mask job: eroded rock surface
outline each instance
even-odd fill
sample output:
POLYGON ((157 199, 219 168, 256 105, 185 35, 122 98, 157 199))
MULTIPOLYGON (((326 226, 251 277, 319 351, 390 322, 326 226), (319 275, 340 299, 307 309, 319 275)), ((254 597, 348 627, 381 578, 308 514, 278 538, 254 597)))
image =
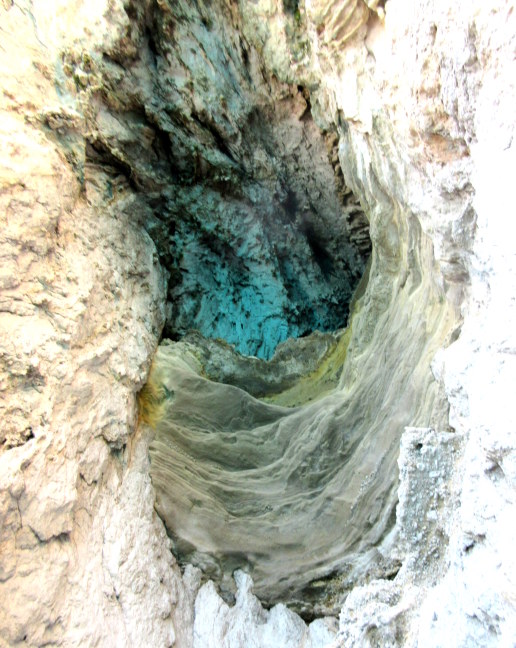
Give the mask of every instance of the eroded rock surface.
MULTIPOLYGON (((5 2, 1 2, 0 60, 2 83, 0 134, 1 267, 0 596, 0 642, 4 645, 123 646, 285 645, 382 646, 511 646, 516 632, 514 543, 515 481, 514 417, 510 409, 514 379, 514 232, 511 218, 515 89, 514 59, 515 13, 510 1, 451 3, 440 0, 257 2, 199 4, 158 2, 5 2), (304 474, 299 470, 305 449, 296 450, 292 472, 301 499, 309 479, 322 480, 315 461, 326 456, 317 442, 331 439, 338 449, 355 438, 350 474, 339 462, 321 488, 329 488, 329 505, 362 530, 355 545, 343 548, 353 565, 346 572, 336 546, 309 547, 316 570, 338 567, 340 577, 313 583, 306 599, 327 609, 344 602, 337 635, 330 619, 309 626, 282 605, 267 612, 250 593, 250 582, 242 575, 236 605, 230 608, 191 566, 182 574, 171 553, 164 525, 154 511, 155 493, 148 460, 149 429, 138 425, 136 394, 143 387, 164 323, 175 333, 200 321, 216 305, 188 292, 199 284, 177 279, 199 259, 215 259, 208 242, 237 242, 243 228, 226 217, 244 212, 278 214, 285 233, 268 226, 260 254, 278 268, 294 231, 313 263, 295 265, 298 286, 307 287, 313 323, 319 306, 342 308, 328 294, 313 295, 312 281, 330 267, 309 243, 303 205, 312 196, 316 244, 328 254, 334 269, 343 267, 347 254, 331 246, 336 227, 356 232, 352 255, 366 256, 365 211, 373 247, 368 285, 358 298, 344 353, 322 381, 317 367, 304 382, 295 366, 284 364, 288 376, 249 382, 246 368, 216 368, 227 350, 197 354, 213 376, 255 391, 274 383, 273 405, 256 405, 314 432, 302 438, 314 445, 304 474), (325 189, 304 189, 306 151, 298 142, 306 136, 325 189), (211 200, 219 230, 206 229, 199 196, 211 200), (263 144, 262 123, 279 128, 272 152, 263 144), (183 322, 171 308, 179 303, 192 308, 183 322), (269 243, 278 235, 279 254, 269 243), (177 219, 177 232, 164 226, 177 219), (296 220, 287 219, 296 204, 296 220)), ((242 287, 209 274, 226 287, 217 305, 236 295, 233 321, 249 324, 243 291, 285 286, 285 271, 267 283, 242 287)), ((265 355, 287 334, 303 331, 287 293, 282 301, 270 299, 271 307, 287 306, 290 330, 270 336, 265 355)), ((162 503, 163 429, 157 424, 152 463, 162 503)), ((190 526, 195 523, 169 492, 167 506, 190 526)), ((194 380, 223 396, 230 388, 194 374, 194 380)), ((257 319, 251 336, 257 353, 266 326, 257 319)), ((186 502, 194 480, 186 482, 176 500, 186 502)), ((337 357, 318 343, 314 358, 337 357)), ((204 489, 207 512, 215 506, 204 489)))
POLYGON ((153 510, 154 495, 148 473, 146 445, 134 437, 137 416, 136 393, 142 386, 164 319, 164 277, 153 242, 134 218, 134 196, 121 188, 108 204, 98 193, 106 178, 86 164, 84 115, 59 73, 61 39, 81 35, 88 25, 77 25, 79 2, 50 16, 44 3, 11 3, 3 7, 0 60, 2 78, 0 199, 1 203, 2 286, 0 322, 1 383, 0 526, 0 642, 1 646, 33 645, 170 645, 180 634, 172 620, 186 589, 176 592, 181 576, 167 547, 165 530, 153 510))
MULTIPOLYGON (((150 409, 157 411, 156 435, 151 445, 151 473, 157 496, 157 509, 176 541, 176 547, 183 560, 197 564, 227 590, 234 568, 247 568, 252 574, 257 595, 268 602, 287 601, 306 613, 337 613, 344 595, 358 580, 393 573, 393 563, 381 550, 382 541, 393 528, 398 485, 396 466, 400 431, 410 421, 434 421, 444 426, 446 412, 427 364, 454 320, 442 315, 443 304, 429 293, 421 314, 417 300, 412 300, 413 317, 425 323, 425 329, 410 329, 410 317, 385 340, 391 350, 392 366, 386 354, 381 368, 376 365, 380 349, 361 359, 362 371, 355 376, 343 375, 340 384, 314 402, 291 409, 258 401, 242 389, 205 379, 195 343, 162 344, 156 356, 150 382, 160 393, 150 409), (398 369, 415 357, 421 358, 408 376, 398 369), (417 395, 422 392, 427 400, 423 405, 417 395), (386 412, 398 412, 389 422, 386 412)), ((251 374, 256 368, 251 362, 247 368, 251 374)))
POLYGON ((337 139, 334 126, 323 133, 312 119, 309 91, 301 85, 287 84, 268 69, 243 32, 240 10, 222 1, 214 4, 133 2, 126 7, 132 35, 87 61, 71 57, 69 66, 87 70, 84 92, 90 95, 88 157, 113 175, 105 188, 107 200, 116 178, 124 177, 138 192, 146 228, 156 244, 162 263, 169 273, 165 335, 174 339, 195 328, 207 337, 222 338, 247 355, 270 358, 279 342, 317 330, 334 330, 346 324, 349 302, 370 254, 367 220, 358 201, 344 184, 338 164, 337 139))

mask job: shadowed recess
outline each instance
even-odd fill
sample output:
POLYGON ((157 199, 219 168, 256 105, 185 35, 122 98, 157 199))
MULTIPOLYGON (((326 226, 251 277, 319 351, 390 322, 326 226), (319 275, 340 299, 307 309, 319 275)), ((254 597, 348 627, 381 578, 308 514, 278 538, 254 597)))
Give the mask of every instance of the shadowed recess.
POLYGON ((338 154, 338 138, 333 125, 321 130, 312 118, 310 93, 306 87, 283 83, 265 69, 259 55, 238 29, 238 19, 223 2, 217 11, 183 1, 163 10, 155 4, 148 16, 132 3, 133 22, 142 21, 141 61, 123 67, 137 85, 142 65, 150 79, 140 94, 127 96, 120 81, 121 69, 116 51, 104 54, 103 82, 111 89, 106 109, 99 109, 97 129, 86 150, 88 164, 98 165, 113 176, 109 191, 124 177, 137 192, 142 224, 155 243, 160 260, 168 275, 164 337, 177 340, 191 330, 198 330, 206 337, 224 339, 243 354, 269 359, 280 342, 316 331, 332 331, 346 326, 350 299, 363 273, 371 251, 368 221, 356 196, 345 185, 338 154))

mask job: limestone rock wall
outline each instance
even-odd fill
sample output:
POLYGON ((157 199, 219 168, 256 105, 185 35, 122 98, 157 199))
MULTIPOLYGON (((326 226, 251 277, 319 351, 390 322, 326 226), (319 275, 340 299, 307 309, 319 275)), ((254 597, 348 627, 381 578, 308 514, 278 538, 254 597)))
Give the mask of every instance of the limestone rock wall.
MULTIPOLYGON (((392 511, 398 499, 396 526, 383 539, 382 551, 403 565, 397 575, 361 583, 344 601, 338 632, 331 620, 317 621, 308 630, 300 619, 280 606, 266 612, 250 594, 248 578, 240 576, 236 607, 229 609, 209 582, 200 588, 199 574, 189 567, 182 575, 173 558, 163 524, 154 511, 155 494, 149 475, 147 427, 137 428, 136 394, 143 385, 167 314, 166 279, 154 241, 159 225, 151 198, 171 166, 198 159, 178 136, 171 151, 152 106, 148 72, 163 55, 152 41, 154 3, 54 2, 5 1, 1 4, 0 61, 3 93, 0 106, 1 306, 0 597, 0 642, 4 645, 203 646, 216 636, 217 645, 322 645, 449 646, 452 627, 455 645, 511 646, 515 632, 513 536, 515 472, 514 417, 510 409, 514 379, 514 237, 511 217, 515 88, 514 62, 515 14, 511 1, 450 3, 439 0, 368 2, 326 2, 281 3, 271 0, 227 5, 224 21, 199 9, 206 31, 237 20, 243 37, 278 91, 286 92, 289 109, 305 110, 305 95, 292 95, 283 83, 308 89, 313 121, 329 134, 330 165, 338 179, 336 196, 351 189, 369 218, 373 253, 367 290, 360 296, 336 402, 361 384, 360 376, 381 371, 374 391, 357 391, 362 409, 374 398, 384 401, 369 441, 377 452, 385 439, 389 459, 384 486, 392 511), (398 443, 401 486, 398 493, 395 475, 398 443), (139 77, 131 95, 124 82, 139 77)), ((182 19, 167 26, 170 48, 196 9, 185 3, 182 19)), ((205 124, 194 131, 206 151, 217 136, 205 124)), ((356 474, 356 492, 368 475, 365 464, 356 474)), ((233 168, 226 155, 211 166, 233 168)), ((227 127, 238 141, 239 124, 227 127)), ((199 158, 198 174, 210 172, 199 158)), ((187 78, 176 68, 176 84, 187 78)), ((166 13, 168 2, 155 3, 166 13)))
MULTIPOLYGON (((0 174, 2 278, 0 325, 1 364, 0 545, 0 642, 1 646, 32 645, 171 645, 182 630, 174 630, 173 615, 180 615, 184 587, 177 593, 180 576, 169 551, 164 530, 153 509, 154 496, 148 474, 146 444, 134 436, 137 419, 136 393, 142 386, 163 324, 165 280, 154 245, 134 216, 133 196, 122 187, 106 203, 99 191, 107 179, 85 160, 85 127, 82 111, 60 72, 62 38, 69 39, 84 6, 63 6, 50 16, 44 3, 11 3, 1 11, 1 169, 0 174)), ((83 36, 99 25, 81 25, 83 36)), ((103 34, 111 27, 102 19, 103 34)))

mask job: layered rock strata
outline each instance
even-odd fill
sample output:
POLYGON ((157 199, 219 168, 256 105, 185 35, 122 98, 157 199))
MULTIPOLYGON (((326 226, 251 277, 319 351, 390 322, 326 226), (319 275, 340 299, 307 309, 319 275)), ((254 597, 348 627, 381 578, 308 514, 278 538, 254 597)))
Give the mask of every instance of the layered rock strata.
MULTIPOLYGON (((0 642, 4 645, 207 646, 380 645, 390 646, 511 645, 515 634, 513 529, 515 476, 514 419, 510 409, 514 379, 514 251, 511 218, 515 87, 513 6, 504 0, 453 5, 440 0, 369 2, 241 2, 200 7, 183 3, 174 22, 170 3, 46 2, 3 1, 0 9, 2 262, 1 266, 2 444, 0 459, 0 592, 0 642), (151 102, 156 75, 179 60, 155 43, 183 52, 189 41, 174 42, 174 34, 192 33, 197 85, 178 93, 211 108, 216 102, 196 71, 214 59, 195 50, 201 38, 214 57, 221 38, 207 41, 222 30, 234 53, 220 63, 229 70, 245 61, 236 33, 243 39, 250 63, 264 70, 273 103, 285 91, 289 110, 300 110, 308 88, 313 122, 325 132, 338 206, 350 189, 368 217, 373 248, 368 286, 358 298, 347 336, 315 342, 310 378, 299 377, 297 367, 279 362, 287 374, 253 378, 255 368, 221 363, 228 349, 190 341, 159 349, 155 366, 158 385, 183 379, 180 374, 160 373, 165 355, 181 351, 180 363, 191 358, 188 379, 219 394, 231 393, 260 411, 282 413, 287 426, 313 427, 313 454, 296 447, 288 496, 299 521, 308 520, 302 499, 312 475, 331 496, 328 505, 350 522, 338 556, 324 532, 330 559, 308 546, 312 576, 335 568, 340 576, 302 594, 312 610, 333 608, 344 598, 338 630, 330 619, 309 626, 281 604, 267 612, 251 594, 248 577, 239 572, 236 605, 230 608, 191 566, 179 571, 162 522, 153 509, 156 496, 149 474, 149 428, 138 424, 136 393, 143 387, 165 321, 174 333, 172 304, 190 302, 168 274, 177 260, 159 240, 193 242, 192 229, 162 236, 163 188, 185 159, 187 178, 196 170, 180 127, 171 150, 151 102), (356 442, 346 467, 331 463, 316 441, 342 451, 350 438, 356 442), (199 364, 215 379, 234 383, 233 390, 198 374, 199 364), (253 400, 241 387, 277 404, 253 400), (316 469, 315 460, 327 461, 328 472, 316 469), (381 565, 402 565, 397 574, 381 565)), ((166 419, 156 410, 153 466, 161 509, 168 508, 191 528, 195 523, 185 512, 191 480, 181 485, 176 506, 159 482, 165 471, 166 419)), ((190 133, 202 153, 219 149, 206 121, 190 133)), ((218 167, 236 179, 228 154, 198 166, 201 181, 218 167)), ((208 515, 222 498, 199 485, 208 515)), ((294 558, 288 590, 299 592, 299 553, 294 558)), ((219 463, 205 467, 220 479, 228 469, 219 463)), ((363 258, 364 221, 354 241, 363 258)), ((182 205, 195 196, 194 186, 184 190, 182 205)), ((315 260, 304 281, 323 270, 315 260)), ((174 83, 190 78, 180 65, 174 83)), ((257 561, 258 588, 267 581, 257 561)), ((319 218, 330 228, 333 211, 319 218)), ((273 522, 275 499, 264 519, 273 522)), ((241 123, 228 127, 237 139, 241 123)), ((250 467, 257 476, 265 464, 250 467)))

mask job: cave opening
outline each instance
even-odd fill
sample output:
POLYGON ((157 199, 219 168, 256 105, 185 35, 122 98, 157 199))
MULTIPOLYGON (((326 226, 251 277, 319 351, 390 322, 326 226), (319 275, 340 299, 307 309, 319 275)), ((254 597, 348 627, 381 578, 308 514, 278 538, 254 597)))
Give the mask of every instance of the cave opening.
POLYGON ((367 220, 358 201, 349 190, 344 193, 334 134, 321 132, 312 119, 306 90, 285 86, 280 101, 255 106, 237 134, 238 146, 207 118, 196 117, 194 122, 211 148, 210 152, 196 150, 195 180, 187 184, 181 181, 171 184, 147 228, 156 243, 163 265, 169 272, 167 314, 163 337, 178 341, 190 330, 198 330, 204 337, 224 340, 242 354, 269 360, 281 342, 317 331, 326 332, 344 328, 348 321, 350 300, 363 274, 371 251, 367 220), (216 156, 225 164, 223 172, 214 170, 209 155, 216 156))
POLYGON ((437 644, 455 620, 462 640, 506 637, 504 569, 484 589, 478 577, 478 558, 498 565, 506 545, 495 542, 511 475, 504 410, 509 329, 507 281, 512 249, 502 245, 510 185, 511 104, 510 37, 504 7, 462 9, 439 1, 415 17, 409 3, 360 0, 337 2, 214 0, 101 0, 92 4, 36 2, 5 4, 2 193, 5 204, 2 287, 4 426, 2 433, 2 587, 9 601, 0 632, 10 644, 248 645, 437 644), (319 622, 308 628, 292 612, 319 622), (471 532, 484 530, 472 550, 471 532))
MULTIPOLYGON (((377 550, 392 529, 396 502, 398 440, 403 425, 421 421, 415 390, 427 388, 427 373, 421 371, 421 385, 398 370, 407 354, 417 355, 424 327, 406 339, 399 326, 380 339, 372 335, 380 313, 386 321, 399 315, 390 298, 417 285, 409 279, 396 288, 403 238, 418 246, 420 231, 402 232, 390 199, 377 187, 372 201, 363 190, 359 198, 369 207, 367 216, 350 185, 357 186, 345 123, 337 116, 318 127, 314 97, 303 84, 282 82, 266 65, 224 2, 217 13, 199 3, 179 5, 153 20, 149 43, 148 17, 138 14, 144 27, 136 61, 121 68, 119 52, 103 56, 103 80, 110 93, 102 94, 87 160, 111 174, 114 188, 122 175, 135 200, 129 205, 154 243, 166 281, 162 339, 141 397, 141 419, 155 428, 150 446, 151 476, 156 495, 156 509, 165 524, 181 562, 199 566, 230 597, 236 567, 251 573, 256 593, 265 603, 286 602, 305 616, 336 613, 342 596, 353 584, 382 573, 392 573, 393 565, 377 550), (377 221, 374 251, 369 234, 369 217, 377 221), (390 407, 400 413, 388 420, 384 411, 390 407)), ((414 254, 414 277, 418 277, 418 254, 414 254)))
MULTIPOLYGON (((254 104, 231 137, 210 112, 197 113, 191 125, 195 133, 194 181, 170 183, 145 227, 155 242, 163 265, 169 272, 166 321, 143 401, 156 432, 151 448, 151 472, 157 495, 156 508, 165 523, 179 563, 200 566, 205 577, 214 580, 226 601, 234 600, 233 572, 240 568, 252 574, 256 590, 266 605, 283 600, 307 619, 335 610, 330 600, 334 580, 340 578, 342 558, 339 545, 323 560, 310 550, 314 517, 327 507, 338 482, 339 462, 346 463, 353 444, 330 419, 322 433, 312 429, 302 410, 307 403, 319 402, 337 386, 349 338, 350 305, 360 283, 366 283, 371 251, 368 220, 356 196, 345 184, 339 155, 337 130, 322 131, 312 118, 309 93, 301 86, 281 84, 272 76, 267 83, 267 96, 253 95, 254 104), (294 434, 307 435, 307 445, 300 457, 288 459, 294 434), (328 588, 313 585, 322 577, 328 588), (286 457, 284 466, 277 468, 279 458, 286 457)), ((323 543, 332 542, 343 526, 339 523, 323 543)))

